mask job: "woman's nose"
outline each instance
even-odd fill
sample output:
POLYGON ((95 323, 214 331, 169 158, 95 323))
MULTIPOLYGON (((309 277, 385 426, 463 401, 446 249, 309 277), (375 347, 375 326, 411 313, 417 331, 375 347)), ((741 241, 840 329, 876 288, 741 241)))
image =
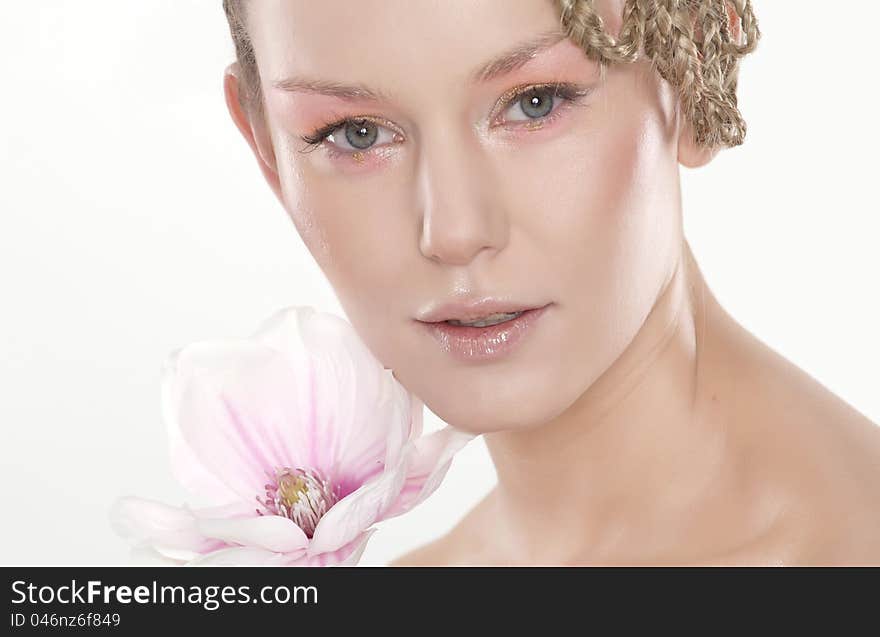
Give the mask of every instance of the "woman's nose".
POLYGON ((499 190, 504 184, 495 179, 489 159, 482 154, 474 141, 455 144, 448 138, 422 153, 418 176, 420 203, 422 209, 420 249, 424 256, 434 261, 451 265, 468 265, 479 253, 500 251, 506 245, 508 236, 508 219, 502 203, 504 199, 499 190))

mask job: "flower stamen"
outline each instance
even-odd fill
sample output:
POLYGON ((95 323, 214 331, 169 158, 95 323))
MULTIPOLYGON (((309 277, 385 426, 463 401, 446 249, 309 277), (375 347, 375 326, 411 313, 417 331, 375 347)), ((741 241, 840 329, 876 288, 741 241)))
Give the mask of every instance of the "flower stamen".
POLYGON ((255 496, 264 510, 256 509, 259 515, 271 514, 289 518, 303 530, 308 538, 312 537, 319 520, 339 499, 338 492, 319 471, 285 467, 275 469, 274 474, 267 471, 270 482, 265 485, 265 497, 255 496))

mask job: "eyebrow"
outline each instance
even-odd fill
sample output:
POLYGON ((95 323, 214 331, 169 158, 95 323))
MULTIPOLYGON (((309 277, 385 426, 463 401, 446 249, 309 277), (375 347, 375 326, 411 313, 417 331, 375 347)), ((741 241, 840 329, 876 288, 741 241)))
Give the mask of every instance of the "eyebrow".
MULTIPOLYGON (((472 83, 489 81, 510 73, 522 67, 539 53, 551 47, 568 36, 565 32, 557 29, 543 33, 527 41, 520 43, 477 67, 469 76, 472 83)), ((273 81, 272 87, 287 92, 301 92, 322 94, 349 101, 360 100, 377 102, 390 100, 386 94, 359 83, 349 84, 298 76, 273 81)))

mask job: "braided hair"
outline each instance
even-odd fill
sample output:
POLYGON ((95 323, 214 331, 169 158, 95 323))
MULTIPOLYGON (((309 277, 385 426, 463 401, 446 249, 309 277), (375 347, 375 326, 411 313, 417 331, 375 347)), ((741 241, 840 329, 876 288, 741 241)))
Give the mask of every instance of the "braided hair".
POLYGON ((607 33, 603 20, 595 8, 593 0, 557 0, 561 13, 560 20, 568 35, 588 56, 604 65, 611 63, 631 63, 643 57, 651 61, 653 68, 677 90, 683 113, 692 125, 697 144, 707 147, 741 145, 746 132, 746 124, 738 108, 736 92, 739 60, 756 47, 760 34, 750 0, 625 0, 620 33, 615 36, 607 33))

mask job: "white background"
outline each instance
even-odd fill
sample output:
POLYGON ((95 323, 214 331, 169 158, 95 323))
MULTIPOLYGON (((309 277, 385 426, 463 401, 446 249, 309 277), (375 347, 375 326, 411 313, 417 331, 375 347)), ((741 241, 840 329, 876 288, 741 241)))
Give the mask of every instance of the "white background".
MULTIPOLYGON (((221 89, 222 70, 234 56, 220 0, 42 0, 38 2, 4 2, 0 106, 0 489, 3 511, 0 563, 125 563, 129 548, 110 530, 106 512, 114 497, 130 493, 180 504, 187 496, 170 476, 159 398, 159 366, 170 349, 194 340, 245 336, 271 311, 294 303, 341 313, 341 308, 268 186, 226 112, 221 89)), ((876 76, 875 26, 880 20, 878 4, 860 1, 856 20, 846 2, 757 0, 756 8, 764 36, 757 52, 743 63, 740 102, 750 126, 746 145, 723 153, 707 168, 683 174, 687 234, 709 283, 723 305, 749 329, 876 422, 880 421, 878 251, 876 76)), ((492 486, 495 472, 479 439, 457 457, 441 490, 414 512, 382 524, 364 554, 363 563, 381 564, 445 531, 492 486)), ((441 424, 428 413, 430 429, 441 424)))

